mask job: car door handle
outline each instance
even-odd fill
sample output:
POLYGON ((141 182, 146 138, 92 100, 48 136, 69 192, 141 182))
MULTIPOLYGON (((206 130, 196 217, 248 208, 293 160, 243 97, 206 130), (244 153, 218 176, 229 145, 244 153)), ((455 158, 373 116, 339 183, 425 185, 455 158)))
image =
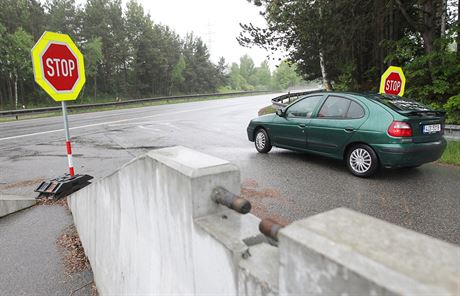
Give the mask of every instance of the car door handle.
POLYGON ((299 124, 297 125, 301 128, 305 128, 306 126, 306 124, 299 124))
POLYGON ((355 131, 355 129, 351 127, 348 127, 344 129, 346 132, 350 133, 354 131, 355 131))

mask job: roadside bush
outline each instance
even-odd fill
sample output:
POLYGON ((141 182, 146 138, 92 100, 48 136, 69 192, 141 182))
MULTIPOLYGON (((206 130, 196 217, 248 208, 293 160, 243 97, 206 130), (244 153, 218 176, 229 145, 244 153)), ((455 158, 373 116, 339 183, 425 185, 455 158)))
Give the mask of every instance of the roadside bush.
POLYGON ((460 94, 460 70, 458 58, 456 53, 445 50, 438 50, 429 55, 422 56, 415 59, 404 68, 407 80, 406 92, 406 96, 428 103, 436 102, 444 105, 450 97, 460 94))
POLYGON ((407 37, 395 42, 386 42, 384 45, 392 51, 386 58, 385 61, 394 65, 402 66, 407 80, 405 96, 424 103, 435 109, 439 110, 444 109, 447 113, 447 123, 456 124, 460 124, 460 59, 458 54, 453 48, 455 33, 458 29, 452 30, 446 37, 435 40, 434 49, 429 55, 424 53, 420 44, 421 40, 418 38, 411 38, 407 37))
POLYGON ((354 79, 354 74, 355 68, 352 64, 345 66, 342 72, 343 73, 339 75, 338 80, 334 85, 334 89, 338 91, 345 91, 354 90, 356 87, 356 83, 354 79))
POLYGON ((447 102, 444 106, 445 111, 446 109, 447 115, 447 123, 456 124, 460 124, 460 94, 459 94, 449 98, 447 102))
POLYGON ((225 86, 221 86, 217 88, 217 92, 220 93, 227 93, 235 91, 231 88, 232 87, 227 85, 225 86))

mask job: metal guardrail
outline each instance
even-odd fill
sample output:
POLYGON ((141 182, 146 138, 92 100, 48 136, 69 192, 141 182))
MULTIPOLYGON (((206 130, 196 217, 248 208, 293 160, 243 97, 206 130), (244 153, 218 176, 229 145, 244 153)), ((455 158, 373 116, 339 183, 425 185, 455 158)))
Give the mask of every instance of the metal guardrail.
POLYGON ((460 125, 456 125, 446 124, 444 128, 444 137, 451 140, 460 140, 460 125))
MULTIPOLYGON (((67 108, 70 109, 81 109, 97 107, 101 107, 123 105, 133 104, 134 103, 151 102, 167 100, 173 100, 190 99, 197 98, 216 97, 220 97, 232 95, 241 95, 263 93, 268 93, 271 91, 248 91, 246 92, 217 93, 207 94, 184 95, 180 96, 167 96, 151 98, 136 99, 116 102, 97 103, 89 104, 84 104, 68 105, 67 108)), ((0 117, 11 116, 17 116, 26 114, 50 112, 62 110, 60 105, 55 107, 48 107, 29 109, 22 109, 14 110, 0 111, 0 117)))
POLYGON ((284 107, 298 99, 303 96, 321 91, 324 91, 321 89, 314 89, 316 90, 311 90, 309 91, 292 93, 288 92, 287 94, 283 95, 277 97, 272 99, 272 104, 274 108, 279 109, 284 107))

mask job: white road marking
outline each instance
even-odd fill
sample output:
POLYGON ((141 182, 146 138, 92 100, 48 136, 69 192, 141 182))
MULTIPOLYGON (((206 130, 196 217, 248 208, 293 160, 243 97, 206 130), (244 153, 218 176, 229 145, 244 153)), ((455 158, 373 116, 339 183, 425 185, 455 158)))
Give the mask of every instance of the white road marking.
POLYGON ((142 125, 140 126, 149 125, 160 125, 173 126, 172 122, 176 122, 181 120, 174 120, 170 122, 167 122, 155 120, 148 120, 150 121, 145 121, 130 123, 121 123, 109 124, 109 127, 116 127, 134 125, 142 125))
POLYGON ((143 126, 139 126, 138 128, 148 130, 157 132, 161 132, 162 130, 155 128, 151 128, 143 126))
MULTIPOLYGON (((207 110, 211 109, 222 108, 222 106, 214 106, 210 107, 206 107, 186 110, 176 111, 171 112, 167 113, 163 113, 146 116, 126 119, 100 123, 94 124, 85 125, 76 127, 71 127, 70 130, 74 130, 78 129, 87 128, 105 125, 108 125, 116 123, 126 122, 155 117, 168 115, 185 113, 197 111, 207 110)), ((33 136, 47 134, 64 131, 64 129, 56 129, 58 130, 53 130, 28 134, 0 138, 0 141, 4 141, 9 140, 33 136)))

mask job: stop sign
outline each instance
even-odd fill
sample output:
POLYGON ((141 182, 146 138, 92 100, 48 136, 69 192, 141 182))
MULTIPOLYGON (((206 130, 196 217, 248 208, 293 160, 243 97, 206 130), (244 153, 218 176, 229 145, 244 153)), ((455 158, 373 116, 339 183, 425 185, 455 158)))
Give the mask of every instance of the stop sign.
POLYGON ((405 84, 406 80, 403 72, 401 68, 392 66, 385 71, 386 72, 382 75, 381 80, 380 93, 402 96, 404 94, 405 84))
POLYGON ((41 61, 44 66, 43 70, 45 79, 58 91, 71 91, 74 87, 79 77, 77 62, 77 59, 66 44, 50 43, 43 53, 41 61))
POLYGON ((85 77, 83 57, 79 50, 68 35, 49 32, 45 32, 36 44, 32 50, 32 55, 35 79, 38 84, 56 101, 76 100, 85 82, 85 77))
POLYGON ((385 80, 385 87, 384 89, 386 94, 398 95, 401 91, 402 82, 401 78, 399 74, 395 72, 391 72, 391 73, 385 80))

